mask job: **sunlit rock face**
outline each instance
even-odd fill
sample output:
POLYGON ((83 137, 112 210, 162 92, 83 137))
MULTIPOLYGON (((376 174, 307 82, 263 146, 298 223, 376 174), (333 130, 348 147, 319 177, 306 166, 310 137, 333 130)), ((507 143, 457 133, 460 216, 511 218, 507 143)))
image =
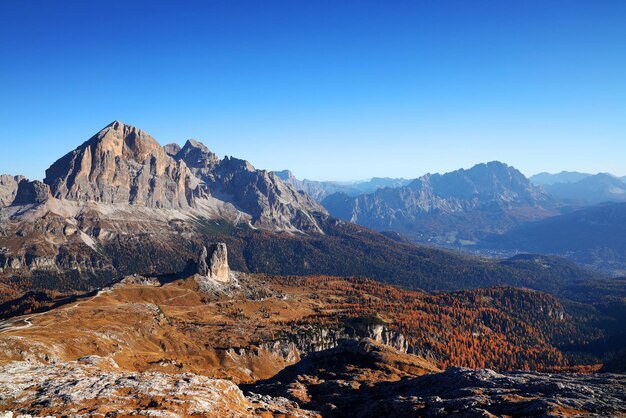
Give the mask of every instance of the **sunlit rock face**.
POLYGON ((23 176, 16 176, 4 174, 0 176, 0 208, 11 205, 16 195, 18 188, 20 182, 25 179, 23 176))
POLYGON ((187 208, 193 205, 192 191, 197 187, 197 181, 184 162, 175 160, 147 133, 137 128, 116 121, 103 129, 83 144, 54 163, 46 172, 45 183, 49 185, 53 196, 60 199, 109 203, 126 203, 143 206, 162 208, 187 208))
POLYGON ((204 247, 200 250, 197 262, 197 274, 204 278, 221 282, 230 282, 230 273, 227 256, 227 248, 225 243, 216 243, 206 247, 204 247))

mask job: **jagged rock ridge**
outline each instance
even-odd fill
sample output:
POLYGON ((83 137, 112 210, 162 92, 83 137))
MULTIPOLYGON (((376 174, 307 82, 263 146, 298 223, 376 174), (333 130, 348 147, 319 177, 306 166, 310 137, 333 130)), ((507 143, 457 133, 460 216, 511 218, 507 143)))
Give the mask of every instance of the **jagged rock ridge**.
POLYGON ((273 172, 284 182, 293 185, 296 189, 304 192, 315 199, 321 201, 328 196, 335 193, 344 193, 349 196, 356 196, 362 194, 375 192, 376 190, 388 187, 401 187, 409 184, 412 180, 401 178, 387 178, 375 177, 368 180, 351 182, 323 181, 317 181, 305 179, 301 180, 297 178, 290 170, 284 170, 273 172))
POLYGON ((253 223, 257 226, 266 229, 274 229, 284 227, 305 231, 321 232, 314 214, 326 215, 326 210, 317 202, 306 194, 297 190, 291 185, 284 182, 272 172, 256 169, 247 161, 231 157, 226 157, 221 160, 203 144, 195 140, 188 140, 175 157, 177 161, 184 161, 191 170, 202 182, 202 188, 208 194, 218 199, 232 203, 239 209, 251 215, 253 223))

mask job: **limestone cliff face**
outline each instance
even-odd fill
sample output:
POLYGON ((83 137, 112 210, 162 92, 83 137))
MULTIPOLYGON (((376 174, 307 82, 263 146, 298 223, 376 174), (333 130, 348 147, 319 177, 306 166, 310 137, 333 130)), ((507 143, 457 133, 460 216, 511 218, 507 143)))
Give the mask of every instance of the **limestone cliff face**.
POLYGON ((227 248, 225 243, 213 243, 208 248, 203 246, 199 254, 197 262, 197 274, 202 277, 222 282, 226 282, 230 281, 230 273, 227 256, 227 248))
POLYGON ((251 215, 253 224, 258 227, 266 229, 294 229, 319 232, 319 228, 313 214, 327 214, 326 210, 317 202, 306 194, 295 189, 292 185, 285 183, 274 173, 263 170, 257 170, 247 161, 231 157, 226 157, 221 160, 203 144, 194 140, 188 140, 175 158, 179 161, 184 161, 192 171, 203 183, 203 190, 209 195, 221 200, 229 202, 239 209, 251 215))
POLYGON ((380 344, 390 347, 402 353, 412 353, 414 349, 408 342, 402 333, 381 324, 368 324, 356 321, 349 324, 344 324, 337 327, 322 327, 307 325, 293 333, 285 334, 284 338, 279 340, 263 342, 261 348, 292 363, 309 354, 336 348, 348 341, 358 341, 364 339, 368 339, 380 344))
POLYGON ((11 205, 16 195, 18 188, 20 182, 25 179, 23 176, 0 175, 0 208, 11 205))
POLYGON ((103 129, 86 142, 54 163, 46 172, 45 183, 49 185, 53 196, 62 199, 82 201, 94 201, 106 203, 122 203, 161 208, 187 208, 193 205, 192 191, 197 185, 197 181, 184 162, 175 160, 147 133, 134 127, 116 121, 103 129))
MULTIPOLYGON (((221 160, 199 141, 189 139, 182 148, 174 143, 161 147, 153 137, 138 128, 116 121, 103 129, 83 144, 54 163, 46 172, 44 183, 50 187, 51 197, 82 202, 98 202, 108 204, 122 203, 153 208, 186 209, 198 207, 198 199, 205 199, 200 206, 221 214, 224 206, 245 216, 232 216, 232 219, 249 219, 254 227, 265 229, 321 232, 316 219, 316 214, 327 215, 325 209, 306 194, 283 182, 275 174, 262 170, 256 170, 248 161, 227 157, 221 160)), ((6 192, 0 192, 6 202, 14 197, 14 188, 6 178, 6 192)))

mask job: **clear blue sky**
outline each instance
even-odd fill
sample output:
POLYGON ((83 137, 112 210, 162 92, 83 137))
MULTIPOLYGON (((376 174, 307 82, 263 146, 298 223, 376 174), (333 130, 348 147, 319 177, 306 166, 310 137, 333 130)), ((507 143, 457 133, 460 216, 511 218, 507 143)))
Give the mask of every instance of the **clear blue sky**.
POLYGON ((276 169, 290 168, 299 178, 348 180, 379 176, 415 177, 428 172, 447 171, 495 159, 512 164, 528 175, 545 170, 607 171, 626 176, 626 1, 377 1, 129 1, 38 1, 2 0, 0 8, 0 171, 40 178, 50 164, 116 118, 144 129, 163 144, 197 137, 218 154, 249 159, 257 168, 276 169))

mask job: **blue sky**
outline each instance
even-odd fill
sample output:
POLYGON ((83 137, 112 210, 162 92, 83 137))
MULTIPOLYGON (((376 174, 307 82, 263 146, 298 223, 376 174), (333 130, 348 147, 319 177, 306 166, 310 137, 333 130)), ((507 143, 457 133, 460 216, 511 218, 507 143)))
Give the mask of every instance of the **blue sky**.
POLYGON ((0 1, 0 171, 40 178, 51 163, 115 119, 143 128, 163 144, 197 138, 218 154, 245 158, 261 169, 291 169, 299 178, 349 180, 377 176, 416 177, 427 172, 441 172, 496 159, 513 165, 528 175, 541 171, 572 170, 626 174, 626 2, 620 1, 280 1, 54 1, 0 1))

